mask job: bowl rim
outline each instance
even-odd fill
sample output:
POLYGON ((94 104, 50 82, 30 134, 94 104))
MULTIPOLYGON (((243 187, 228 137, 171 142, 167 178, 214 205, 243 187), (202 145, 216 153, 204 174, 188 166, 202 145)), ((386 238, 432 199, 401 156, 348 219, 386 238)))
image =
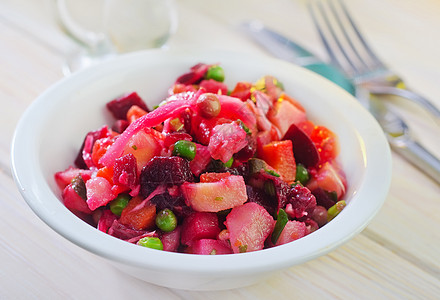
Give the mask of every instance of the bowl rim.
POLYGON ((357 125, 356 130, 362 138, 364 159, 366 164, 365 177, 354 198, 363 197, 357 206, 349 206, 333 221, 319 230, 292 243, 249 253, 211 256, 207 255, 196 255, 159 251, 138 246, 125 242, 99 231, 78 218, 67 209, 44 183, 24 169, 24 165, 36 158, 36 154, 22 148, 37 138, 31 136, 37 126, 30 126, 30 122, 36 119, 35 114, 39 107, 71 83, 86 84, 89 78, 96 72, 105 72, 114 66, 135 65, 137 60, 164 59, 168 56, 186 57, 190 55, 195 63, 204 59, 207 53, 205 50, 178 51, 148 50, 123 55, 108 61, 81 71, 59 81, 46 90, 32 103, 21 117, 14 133, 11 149, 11 166, 14 179, 25 201, 41 220, 62 236, 73 243, 95 254, 119 263, 160 271, 189 272, 193 274, 247 274, 261 270, 269 271, 286 268, 298 263, 302 263, 328 253, 346 242, 363 230, 373 218, 384 203, 391 181, 391 155, 389 146, 381 129, 375 120, 350 94, 326 79, 308 70, 274 58, 266 56, 225 51, 209 51, 208 57, 217 57, 238 59, 253 59, 265 64, 276 64, 299 76, 302 83, 312 82, 321 84, 326 90, 339 98, 340 103, 350 108, 349 120, 357 125), (48 194, 52 194, 50 198, 56 197, 58 201, 43 201, 48 194), (312 247, 315 239, 320 241, 320 247, 312 247), (381 171, 382 180, 377 181, 377 170, 381 171), (371 186, 375 186, 366 194, 362 194, 371 186), (351 227, 344 226, 344 222, 350 222, 351 227), (368 196, 373 200, 362 199, 368 196), (72 225, 76 231, 71 231, 72 225))

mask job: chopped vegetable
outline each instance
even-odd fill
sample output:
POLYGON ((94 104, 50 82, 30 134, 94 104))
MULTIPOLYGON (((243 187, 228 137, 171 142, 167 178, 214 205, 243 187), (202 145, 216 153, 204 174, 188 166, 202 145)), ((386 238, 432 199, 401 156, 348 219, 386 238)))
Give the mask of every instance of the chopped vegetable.
POLYGON ((162 242, 159 238, 155 237, 144 237, 137 242, 138 245, 145 247, 159 250, 163 250, 163 246, 162 242))
POLYGON ((157 214, 155 222, 158 228, 163 231, 166 232, 170 232, 174 230, 176 228, 177 224, 177 219, 174 213, 169 209, 166 209, 162 210, 157 214))
POLYGON ((196 147, 195 143, 189 141, 183 140, 179 140, 174 144, 173 155, 177 155, 181 157, 185 158, 191 161, 195 158, 196 154, 196 147))
POLYGON ((346 178, 337 160, 338 148, 337 137, 331 130, 308 119, 304 107, 287 93, 278 79, 272 76, 265 76, 253 83, 244 81, 236 83, 228 96, 228 86, 224 83, 225 71, 220 65, 199 63, 177 78, 168 91, 168 98, 156 99, 158 104, 151 112, 137 92, 131 92, 109 102, 106 107, 114 118, 113 123, 87 133, 74 161, 75 165, 55 174, 55 180, 61 191, 64 205, 75 214, 107 234, 130 243, 154 249, 191 254, 214 255, 251 252, 292 242, 318 229, 334 218, 345 206, 346 178))
POLYGON ((282 209, 280 209, 278 213, 278 214, 273 232, 272 233, 271 240, 273 244, 277 244, 276 243, 280 235, 288 221, 288 216, 286 212, 282 209))

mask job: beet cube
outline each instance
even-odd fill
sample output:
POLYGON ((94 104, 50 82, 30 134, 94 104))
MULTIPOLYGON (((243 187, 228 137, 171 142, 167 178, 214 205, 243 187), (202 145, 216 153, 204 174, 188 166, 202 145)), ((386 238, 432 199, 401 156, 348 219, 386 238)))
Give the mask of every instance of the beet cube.
POLYGON ((182 225, 181 239, 181 243, 185 245, 189 245, 198 240, 203 239, 215 239, 219 233, 220 229, 217 214, 210 212, 195 212, 187 217, 184 221, 182 225))
POLYGON ((115 160, 113 182, 116 184, 120 184, 128 187, 132 189, 136 186, 137 172, 137 164, 135 156, 133 154, 129 153, 115 160))
POLYGON ((148 112, 150 112, 146 104, 136 92, 131 93, 127 94, 113 100, 107 103, 107 107, 108 109, 116 119, 126 119, 127 113, 130 108, 134 105, 136 105, 148 112))
POLYGON ((319 162, 320 158, 319 153, 314 143, 308 135, 302 130, 294 124, 291 124, 289 128, 285 134, 282 140, 291 140, 292 142, 295 161, 302 164, 307 167, 312 167, 316 166, 319 162))
POLYGON ((188 161, 180 157, 176 156, 167 157, 161 156, 154 156, 142 170, 140 176, 140 192, 142 196, 147 197, 155 188, 161 184, 174 185, 180 185, 185 182, 192 182, 194 178, 188 161))

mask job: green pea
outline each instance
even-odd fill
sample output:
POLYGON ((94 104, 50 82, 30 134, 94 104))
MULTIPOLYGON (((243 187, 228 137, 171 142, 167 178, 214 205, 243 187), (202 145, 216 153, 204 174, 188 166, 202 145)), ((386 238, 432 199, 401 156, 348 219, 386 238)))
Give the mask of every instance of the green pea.
POLYGON ((179 156, 185 158, 189 160, 193 160, 195 158, 196 152, 196 147, 195 143, 189 141, 183 140, 179 140, 174 144, 173 155, 179 156))
POLYGON ((273 244, 277 244, 276 243, 280 235, 288 221, 288 216, 286 212, 282 209, 280 209, 278 213, 278 214, 274 229, 272 233, 271 240, 273 244))
POLYGON ((328 209, 328 222, 329 222, 334 218, 345 208, 346 204, 345 200, 341 200, 337 202, 333 206, 328 209))
POLYGON ((304 185, 309 181, 310 177, 309 173, 306 167, 303 165, 299 163, 298 162, 296 169, 296 181, 298 181, 302 184, 304 185))
POLYGON ((225 76, 223 68, 217 65, 215 65, 210 67, 205 75, 205 78, 208 79, 212 79, 219 82, 223 82, 225 78, 225 76))
POLYGON ((111 201, 109 205, 112 212, 114 214, 118 216, 120 216, 122 212, 122 210, 126 207, 128 203, 131 198, 129 195, 125 194, 119 194, 115 199, 111 201))
POLYGON ((177 219, 174 213, 169 209, 162 209, 157 215, 155 221, 156 224, 159 229, 166 232, 170 232, 174 230, 176 228, 177 224, 177 219))
POLYGON ((226 168, 231 168, 234 161, 233 157, 232 157, 224 164, 226 168))
POLYGON ((137 244, 144 247, 160 250, 163 250, 163 244, 159 238, 155 237, 145 237, 141 239, 140 239, 137 244))

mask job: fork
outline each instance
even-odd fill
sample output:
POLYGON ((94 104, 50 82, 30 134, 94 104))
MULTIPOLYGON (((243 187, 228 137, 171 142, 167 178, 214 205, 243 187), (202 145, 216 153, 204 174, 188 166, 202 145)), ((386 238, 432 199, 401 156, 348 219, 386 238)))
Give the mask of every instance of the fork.
POLYGON ((350 15, 346 7, 341 0, 330 0, 326 1, 320 0, 312 0, 308 2, 308 7, 319 33, 321 39, 329 55, 332 64, 337 67, 343 72, 356 84, 361 85, 371 93, 377 95, 393 95, 402 97, 417 103, 423 107, 435 117, 438 123, 440 120, 440 110, 427 99, 407 88, 404 82, 398 75, 393 72, 381 61, 368 44, 350 15))
MULTIPOLYGON (((402 83, 401 79, 391 72, 385 66, 370 49, 358 31, 341 0, 311 0, 308 5, 313 21, 333 65, 342 70, 353 82, 356 92, 356 97, 372 114, 381 126, 393 150, 398 153, 438 183, 440 183, 440 160, 421 145, 411 136, 408 125, 397 114, 387 108, 385 104, 374 95, 375 90, 370 87, 375 85, 381 87, 384 91, 388 88, 407 92, 411 95, 417 95, 409 91, 396 87, 402 83), (341 17, 346 19, 363 47, 363 51, 369 54, 369 62, 367 63, 355 46, 342 22, 341 17), (338 12, 334 2, 339 3, 339 11, 342 11, 342 17, 338 12), (325 10, 323 2, 327 2, 329 9, 325 10), (343 43, 348 44, 349 48, 344 48, 343 43), (338 38, 338 32, 343 36, 338 38), (330 22, 332 17, 335 22, 330 22), (320 20, 317 15, 321 16, 320 20)), ((440 116, 440 112, 433 105, 431 110, 436 116, 440 116)), ((426 100, 418 103, 425 105, 430 102, 426 100)), ((389 91, 377 94, 390 94, 389 91)))

